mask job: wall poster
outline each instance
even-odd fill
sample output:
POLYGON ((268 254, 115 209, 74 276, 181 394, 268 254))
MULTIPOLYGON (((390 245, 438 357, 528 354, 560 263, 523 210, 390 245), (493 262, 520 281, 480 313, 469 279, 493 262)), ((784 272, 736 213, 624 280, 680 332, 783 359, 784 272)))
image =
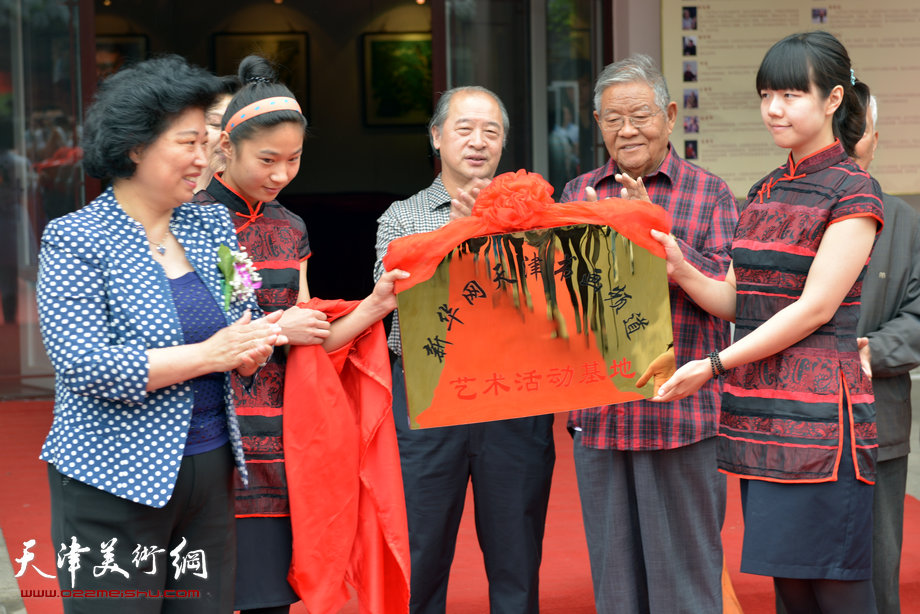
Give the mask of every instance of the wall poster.
POLYGON ((662 66, 672 97, 679 105, 679 116, 671 139, 682 155, 726 180, 736 197, 744 199, 753 183, 784 162, 785 152, 776 146, 762 123, 754 80, 760 63, 769 46, 789 34, 821 28, 834 34, 847 47, 857 77, 869 85, 879 104, 879 147, 870 171, 886 192, 897 194, 920 193, 920 175, 915 171, 920 147, 920 112, 916 104, 920 90, 920 5, 914 0, 886 0, 870 3, 854 0, 777 0, 767 3, 757 0, 662 0, 662 66))

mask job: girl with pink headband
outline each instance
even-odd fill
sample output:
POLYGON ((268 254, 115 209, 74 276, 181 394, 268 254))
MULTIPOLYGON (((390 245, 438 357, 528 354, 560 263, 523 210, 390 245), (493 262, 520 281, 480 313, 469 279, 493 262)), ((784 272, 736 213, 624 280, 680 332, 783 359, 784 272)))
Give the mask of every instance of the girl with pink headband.
MULTIPOLYGON (((265 58, 251 54, 240 63, 238 74, 243 87, 231 100, 224 115, 219 146, 226 159, 226 169, 213 178, 207 188, 196 195, 195 201, 201 204, 222 204, 228 208, 235 224, 238 240, 258 269, 263 285, 255 292, 260 306, 267 313, 284 309, 279 323, 293 345, 321 344, 328 352, 344 346, 363 330, 392 311, 396 305, 393 282, 409 275, 399 270, 385 274, 368 297, 349 313, 330 324, 324 312, 296 306, 310 299, 306 273, 311 250, 304 221, 275 200, 299 171, 307 122, 291 90, 276 81, 274 70, 265 58)), ((239 377, 233 382, 250 479, 248 490, 236 484, 237 548, 236 609, 245 612, 284 614, 299 598, 287 581, 292 552, 292 536, 282 437, 283 400, 286 352, 277 351, 249 387, 239 377)))

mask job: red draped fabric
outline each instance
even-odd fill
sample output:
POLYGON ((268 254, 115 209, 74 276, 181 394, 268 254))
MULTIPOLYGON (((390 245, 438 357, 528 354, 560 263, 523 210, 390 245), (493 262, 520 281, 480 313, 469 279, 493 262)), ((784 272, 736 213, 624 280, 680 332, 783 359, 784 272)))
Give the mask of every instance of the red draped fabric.
MULTIPOLYGON (((291 346, 285 379, 283 432, 293 534, 293 558, 288 580, 312 614, 328 614, 339 611, 349 598, 346 582, 355 587, 362 613, 408 613, 410 558, 405 504, 396 433, 392 415, 390 365, 382 323, 378 322, 340 349, 328 354, 319 346, 291 346)), ((324 311, 330 322, 352 311, 359 302, 312 299, 298 306, 324 311)))
POLYGON ((405 236, 391 242, 383 261, 386 270, 400 269, 410 272, 410 278, 396 281, 397 292, 407 289, 430 278, 444 257, 464 241, 473 237, 578 224, 608 225, 620 234, 659 257, 665 258, 663 247, 650 236, 650 229, 670 232, 670 222, 664 209, 649 202, 611 198, 593 202, 554 203, 551 196, 553 187, 538 174, 520 170, 513 173, 505 173, 495 178, 480 194, 469 217, 454 220, 436 231, 405 236))

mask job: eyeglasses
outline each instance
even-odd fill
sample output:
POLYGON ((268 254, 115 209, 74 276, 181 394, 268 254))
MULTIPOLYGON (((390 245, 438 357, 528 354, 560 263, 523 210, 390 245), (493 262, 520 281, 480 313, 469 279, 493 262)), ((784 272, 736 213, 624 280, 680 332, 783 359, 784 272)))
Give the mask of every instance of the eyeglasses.
POLYGON ((662 112, 660 108, 657 111, 649 113, 647 112, 629 116, 607 116, 602 119, 602 129, 608 131, 619 132, 625 125, 626 119, 636 129, 641 129, 651 124, 654 118, 662 112))

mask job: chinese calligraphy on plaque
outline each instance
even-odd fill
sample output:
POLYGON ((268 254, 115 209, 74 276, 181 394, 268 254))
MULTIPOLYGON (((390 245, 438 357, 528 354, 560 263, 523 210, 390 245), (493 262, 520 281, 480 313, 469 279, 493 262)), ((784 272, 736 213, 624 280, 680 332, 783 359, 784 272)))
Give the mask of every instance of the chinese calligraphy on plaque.
POLYGON ((653 383, 637 388, 636 381, 654 359, 668 348, 672 335, 665 261, 606 226, 584 224, 470 238, 461 243, 442 261, 431 278, 398 294, 403 362, 412 428, 422 428, 512 418, 648 398, 653 395, 653 383))

